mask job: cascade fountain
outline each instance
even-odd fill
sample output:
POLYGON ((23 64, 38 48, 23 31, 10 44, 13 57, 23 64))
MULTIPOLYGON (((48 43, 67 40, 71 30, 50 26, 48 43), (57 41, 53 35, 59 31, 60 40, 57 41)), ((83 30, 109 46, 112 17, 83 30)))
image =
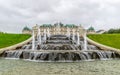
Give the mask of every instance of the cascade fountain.
POLYGON ((87 44, 86 31, 82 37, 80 37, 80 33, 78 31, 76 35, 75 32, 74 28, 72 36, 68 34, 70 33, 69 29, 67 30, 67 34, 69 35, 64 35, 60 34, 56 35, 51 35, 49 31, 51 30, 47 29, 47 34, 45 28, 42 36, 41 32, 39 27, 38 31, 37 36, 36 38, 35 33, 33 30, 32 37, 32 41, 28 44, 24 46, 19 50, 17 50, 7 51, 3 52, 2 56, 6 58, 15 58, 28 60, 32 61, 47 62, 70 62, 91 60, 100 60, 115 59, 120 58, 120 54, 119 54, 116 52, 108 50, 109 51, 104 51, 95 46, 88 43, 87 44), (39 43, 39 44, 36 43, 40 42, 39 43), (76 40, 78 41, 75 41, 76 40))
POLYGON ((79 47, 80 43, 80 37, 78 31, 77 33, 77 44, 79 47))
POLYGON ((46 36, 47 38, 46 34, 46 30, 44 28, 44 41, 46 41, 46 36))
POLYGON ((40 28, 38 28, 38 42, 40 46, 41 44, 41 35, 40 28))
POLYGON ((87 50, 87 42, 86 35, 86 31, 84 34, 84 50, 87 50))
POLYGON ((47 36, 50 37, 50 32, 48 27, 47 32, 47 36))
POLYGON ((34 32, 33 30, 32 37, 32 50, 36 49, 35 48, 35 37, 34 32))
POLYGON ((73 30, 72 33, 73 31, 72 38, 73 42, 75 39, 75 30, 73 28, 73 30))
POLYGON ((67 36, 70 37, 70 30, 67 26, 67 36))

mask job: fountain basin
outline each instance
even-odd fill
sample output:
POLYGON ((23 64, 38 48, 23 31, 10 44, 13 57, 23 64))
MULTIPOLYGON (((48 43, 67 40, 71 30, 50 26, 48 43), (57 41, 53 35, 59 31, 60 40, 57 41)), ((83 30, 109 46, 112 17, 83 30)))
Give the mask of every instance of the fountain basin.
POLYGON ((102 51, 98 50, 100 51, 96 50, 82 51, 66 50, 38 50, 40 51, 36 50, 15 50, 13 51, 6 51, 0 56, 7 58, 11 58, 24 59, 28 60, 41 61, 39 62, 45 61, 60 62, 60 61, 67 62, 72 61, 70 62, 75 62, 89 60, 102 60, 115 59, 120 58, 120 54, 116 53, 118 52, 108 51, 102 51))

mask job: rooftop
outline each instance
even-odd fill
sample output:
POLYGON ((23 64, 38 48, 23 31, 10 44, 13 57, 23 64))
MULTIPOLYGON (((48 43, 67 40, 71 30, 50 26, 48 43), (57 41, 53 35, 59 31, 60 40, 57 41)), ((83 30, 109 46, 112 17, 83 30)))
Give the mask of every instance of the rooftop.
POLYGON ((88 31, 95 31, 94 27, 90 26, 92 27, 88 28, 88 31))
POLYGON ((31 31, 31 29, 30 28, 26 26, 26 27, 23 28, 23 30, 31 31))

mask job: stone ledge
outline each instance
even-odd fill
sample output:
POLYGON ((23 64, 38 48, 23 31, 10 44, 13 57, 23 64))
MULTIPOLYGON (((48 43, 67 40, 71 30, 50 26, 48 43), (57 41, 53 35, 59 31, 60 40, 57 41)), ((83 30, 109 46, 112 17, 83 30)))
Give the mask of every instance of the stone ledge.
POLYGON ((115 48, 101 44, 92 40, 87 37, 87 41, 92 44, 102 49, 103 50, 108 50, 115 51, 119 53, 120 53, 120 49, 115 48))
POLYGON ((32 37, 30 37, 30 38, 24 41, 14 45, 8 47, 2 48, 0 50, 0 55, 3 51, 8 50, 13 50, 17 48, 18 47, 20 47, 26 44, 32 40, 32 37))
MULTIPOLYGON (((77 52, 82 53, 82 52, 99 52, 99 51, 101 52, 105 50, 18 50, 18 51, 24 52, 25 51, 25 52, 42 52, 42 53, 50 53, 51 52, 57 53, 58 52, 59 53, 60 52, 60 53, 65 53, 65 52, 68 52, 69 53, 69 52, 74 52, 74 53, 77 53, 77 52)), ((17 51, 17 50, 11 50, 10 52, 14 52, 17 51)), ((109 51, 111 51, 110 49, 109 51)), ((106 50, 107 51, 107 50, 106 50)), ((9 52, 9 51, 8 51, 9 52)))

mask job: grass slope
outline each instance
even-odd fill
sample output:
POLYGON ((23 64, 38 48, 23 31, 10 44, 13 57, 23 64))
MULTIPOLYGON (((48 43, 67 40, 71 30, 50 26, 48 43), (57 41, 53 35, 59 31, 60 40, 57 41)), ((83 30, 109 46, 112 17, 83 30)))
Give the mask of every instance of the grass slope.
POLYGON ((91 34, 87 36, 89 37, 89 38, 99 43, 109 46, 120 49, 120 34, 91 34))
POLYGON ((29 36, 31 35, 23 34, 6 34, 0 33, 0 48, 2 48, 10 46, 21 42, 31 37, 29 36))

